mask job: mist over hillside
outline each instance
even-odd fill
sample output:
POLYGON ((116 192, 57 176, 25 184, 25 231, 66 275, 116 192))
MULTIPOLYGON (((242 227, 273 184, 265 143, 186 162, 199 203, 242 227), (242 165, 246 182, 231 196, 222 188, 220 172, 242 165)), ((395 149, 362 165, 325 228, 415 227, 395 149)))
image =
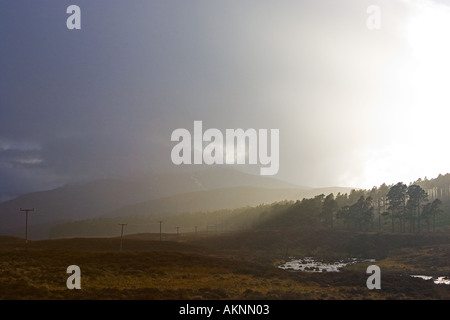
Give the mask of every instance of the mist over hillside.
POLYGON ((74 237, 87 236, 92 237, 117 235, 117 223, 127 223, 127 233, 158 232, 158 220, 164 220, 166 232, 175 232, 177 226, 182 226, 183 232, 193 232, 195 225, 202 231, 219 228, 229 230, 236 230, 249 227, 255 222, 255 212, 249 209, 256 207, 261 208, 273 203, 295 201, 299 199, 313 197, 327 192, 344 193, 350 192, 350 188, 331 188, 304 190, 292 188, 276 189, 249 187, 236 187, 232 188, 226 188, 180 194, 136 204, 115 210, 94 219, 87 219, 58 225, 52 228, 50 233, 50 237, 74 237))
POLYGON ((342 193, 349 192, 351 188, 325 188, 305 190, 298 188, 281 188, 277 189, 273 188, 243 187, 214 189, 174 195, 128 206, 109 212, 101 217, 128 217, 146 215, 150 215, 156 213, 170 214, 177 213, 182 213, 198 211, 209 211, 221 209, 231 209, 249 206, 254 206, 262 204, 285 200, 294 200, 313 197, 326 192, 331 193, 342 193))
POLYGON ((422 231, 430 232, 447 230, 450 223, 450 192, 450 174, 429 180, 417 180, 404 187, 401 203, 406 206, 394 209, 394 195, 400 184, 387 186, 386 184, 370 189, 329 188, 305 190, 297 189, 275 189, 244 187, 218 189, 181 194, 124 207, 94 219, 88 219, 54 226, 50 231, 50 237, 94 237, 117 236, 119 230, 118 224, 127 223, 126 233, 159 233, 159 221, 164 224, 163 233, 187 233, 208 231, 233 232, 245 230, 275 230, 279 232, 299 232, 328 229, 348 230, 362 232, 374 231, 381 232, 405 232, 416 233, 422 231), (424 186, 422 202, 419 212, 413 197, 420 185, 424 186))
MULTIPOLYGON (((143 175, 139 177, 127 180, 109 179, 98 180, 83 184, 65 186, 51 190, 26 194, 0 204, 0 234, 19 236, 24 235, 24 213, 19 211, 20 208, 35 208, 34 212, 30 213, 28 222, 30 227, 29 234, 30 238, 39 238, 46 237, 49 229, 54 224, 99 217, 123 207, 179 194, 197 192, 209 192, 214 189, 240 187, 256 187, 268 189, 291 188, 301 190, 307 190, 306 188, 297 186, 272 178, 248 174, 228 168, 215 168, 189 172, 170 173, 157 175, 143 175)), ((208 196, 204 196, 203 201, 198 203, 193 197, 189 206, 185 197, 162 200, 149 206, 159 210, 179 212, 176 202, 180 200, 180 206, 186 206, 191 210, 216 209, 221 208, 225 202, 220 202, 221 206, 209 206, 206 202, 208 196), (173 202, 168 208, 163 204, 173 202)), ((267 201, 283 200, 287 196, 279 191, 277 195, 268 197, 264 195, 248 199, 251 204, 267 201)), ((245 205, 245 201, 242 196, 234 205, 235 196, 226 199, 227 209, 245 205)))

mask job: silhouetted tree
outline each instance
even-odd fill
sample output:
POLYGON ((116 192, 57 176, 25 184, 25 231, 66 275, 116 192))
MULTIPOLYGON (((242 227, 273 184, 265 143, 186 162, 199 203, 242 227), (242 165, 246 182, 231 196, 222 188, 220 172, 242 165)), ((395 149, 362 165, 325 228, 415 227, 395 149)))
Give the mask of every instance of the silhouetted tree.
POLYGON ((395 218, 398 218, 400 222, 400 230, 402 230, 403 222, 403 216, 405 212, 406 208, 406 197, 407 187, 404 183, 400 182, 393 186, 392 186, 386 196, 389 203, 389 208, 387 209, 391 211, 392 232, 395 232, 395 227, 394 222, 395 218))
POLYGON ((350 192, 349 197, 348 195, 350 205, 354 204, 358 201, 361 196, 365 197, 366 196, 365 191, 361 189, 357 190, 356 189, 352 189, 350 192))
POLYGON ((334 226, 334 216, 338 209, 338 205, 334 197, 334 193, 330 193, 324 200, 322 206, 322 213, 321 211, 322 219, 323 221, 326 226, 330 226, 332 230, 334 226))
POLYGON ((337 219, 341 220, 346 227, 348 228, 350 223, 351 223, 350 212, 350 206, 348 205, 344 205, 346 206, 342 206, 338 211, 336 215, 337 219))
POLYGON ((342 194, 340 192, 336 195, 335 199, 339 208, 341 208, 350 204, 349 202, 348 193, 342 194))
POLYGON ((315 198, 306 199, 306 198, 302 200, 299 204, 298 208, 300 212, 303 212, 308 213, 311 225, 317 228, 320 226, 320 220, 323 204, 323 202, 325 197, 324 193, 320 195, 313 197, 315 198))
POLYGON ((365 200, 364 198, 363 206, 360 214, 360 218, 362 221, 362 225, 364 225, 367 232, 373 225, 373 216, 374 218, 373 209, 374 211, 373 202, 373 198, 369 195, 365 200))
POLYGON ((352 225, 362 232, 363 226, 366 231, 370 229, 373 221, 373 202, 370 196, 366 198, 361 195, 357 202, 350 206, 345 206, 339 210, 339 217, 342 218, 347 226, 352 225))
POLYGON ((407 190, 407 194, 409 199, 407 205, 410 213, 412 213, 412 228, 414 232, 415 218, 413 217, 417 216, 417 232, 420 233, 421 229, 421 208, 424 203, 428 201, 428 196, 426 192, 418 185, 410 185, 407 190))
POLYGON ((440 209, 441 204, 442 204, 441 200, 437 198, 437 199, 433 200, 433 202, 425 204, 425 205, 422 210, 422 216, 425 218, 427 226, 427 230, 430 231, 430 217, 432 217, 433 221, 433 232, 435 232, 435 219, 438 214, 442 213, 442 209, 440 209))
POLYGON ((377 198, 377 203, 378 223, 378 228, 380 232, 382 228, 382 224, 381 222, 382 216, 387 210, 387 195, 389 191, 389 187, 384 183, 377 189, 376 200, 377 198))

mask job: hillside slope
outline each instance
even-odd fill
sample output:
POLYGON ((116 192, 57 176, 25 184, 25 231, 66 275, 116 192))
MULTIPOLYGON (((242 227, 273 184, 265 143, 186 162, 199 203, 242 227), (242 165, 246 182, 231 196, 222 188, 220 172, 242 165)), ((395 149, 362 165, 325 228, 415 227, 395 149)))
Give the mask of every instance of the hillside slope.
MULTIPOLYGON (((16 236, 23 236, 25 217, 24 213, 19 211, 20 208, 35 208, 34 212, 29 215, 29 226, 35 226, 29 230, 29 238, 42 238, 46 236, 50 227, 58 223, 88 219, 99 217, 111 211, 134 204, 185 193, 213 190, 221 188, 244 187, 287 188, 296 187, 291 184, 272 178, 247 174, 228 168, 218 168, 193 172, 184 172, 155 175, 146 175, 130 180, 107 179, 93 181, 85 184, 65 186, 53 190, 30 193, 8 201, 0 203, 0 234, 16 236)), ((229 204, 233 206, 234 196, 227 199, 229 204)), ((244 205, 240 198, 234 207, 244 205)), ((208 208, 208 204, 204 207, 203 202, 199 204, 199 209, 208 208)), ((186 202, 181 200, 180 207, 186 206, 186 202)))

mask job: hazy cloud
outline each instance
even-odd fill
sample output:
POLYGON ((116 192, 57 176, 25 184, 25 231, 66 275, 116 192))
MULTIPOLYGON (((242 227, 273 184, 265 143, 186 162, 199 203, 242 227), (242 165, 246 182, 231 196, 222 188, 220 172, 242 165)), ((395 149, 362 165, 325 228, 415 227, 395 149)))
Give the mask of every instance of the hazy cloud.
MULTIPOLYGON (((422 118, 432 122, 433 117, 415 101, 433 105, 432 110, 439 113, 449 98, 441 91, 446 83, 443 77, 435 78, 438 64, 428 65, 429 51, 417 51, 426 44, 413 37, 421 27, 422 4, 426 3, 433 17, 447 18, 446 4, 429 1, 383 0, 376 1, 382 10, 381 31, 371 31, 366 28, 367 8, 374 1, 292 1, 143 1, 78 1, 82 14, 82 30, 70 31, 65 28, 67 1, 46 0, 11 2, 2 5, 0 39, 2 58, 0 62, 0 139, 39 146, 37 150, 2 150, 0 141, 1 190, 38 188, 74 180, 111 176, 124 176, 143 171, 180 170, 170 163, 171 132, 178 128, 192 129, 194 120, 202 120, 205 128, 255 128, 280 129, 280 178, 311 186, 347 185, 364 186, 404 179, 450 171, 450 154, 439 152, 439 161, 427 170, 423 167, 425 159, 404 163, 415 151, 415 142, 405 142, 404 130, 420 127, 422 118), (409 72, 417 72, 415 78, 429 76, 424 95, 411 95, 417 88, 408 83, 409 72), (408 119, 404 118, 412 103, 414 114, 408 119), (423 53, 421 65, 416 64, 416 53, 423 53), (425 117, 413 116, 423 111, 425 117)), ((425 38, 433 34, 429 47, 439 51, 448 34, 447 23, 438 23, 430 29, 422 30, 425 38)), ((447 58, 440 55, 441 65, 448 66, 447 58)))

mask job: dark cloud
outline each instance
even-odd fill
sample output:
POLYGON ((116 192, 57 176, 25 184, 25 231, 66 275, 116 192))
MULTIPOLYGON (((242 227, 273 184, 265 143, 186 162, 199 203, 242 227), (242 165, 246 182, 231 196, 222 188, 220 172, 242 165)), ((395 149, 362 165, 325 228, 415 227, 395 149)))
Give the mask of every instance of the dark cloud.
POLYGON ((39 147, 34 150, 0 150, 1 190, 28 190, 83 179, 125 175, 146 171, 158 172, 175 169, 170 160, 170 135, 176 127, 192 130, 193 120, 202 120, 205 126, 223 130, 227 128, 257 128, 280 129, 280 177, 303 185, 320 186, 362 183, 365 170, 360 150, 368 147, 377 148, 384 143, 377 136, 378 124, 371 120, 383 94, 383 84, 390 64, 409 48, 398 31, 408 12, 407 1, 379 1, 384 11, 383 30, 379 33, 369 33, 365 25, 369 1, 236 1, 151 1, 143 0, 121 1, 76 1, 82 10, 82 30, 70 31, 65 28, 66 9, 70 1, 13 1, 1 6, 0 46, 2 54, 0 61, 0 138, 14 145, 27 143, 39 147))

